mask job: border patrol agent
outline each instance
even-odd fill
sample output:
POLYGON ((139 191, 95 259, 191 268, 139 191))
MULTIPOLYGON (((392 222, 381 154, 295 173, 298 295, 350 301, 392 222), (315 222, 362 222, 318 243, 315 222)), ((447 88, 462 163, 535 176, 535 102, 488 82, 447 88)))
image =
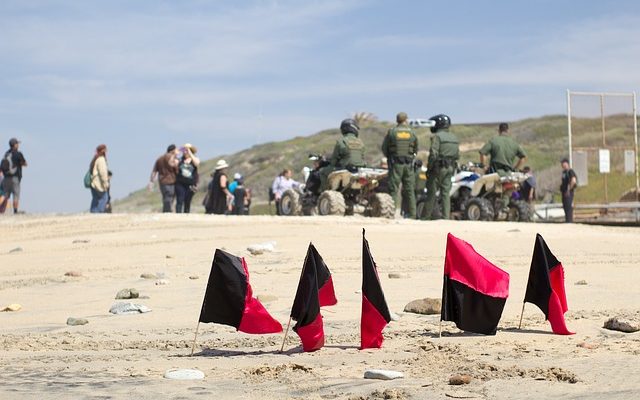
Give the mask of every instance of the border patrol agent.
POLYGON ((510 172, 520 170, 526 159, 526 154, 520 145, 510 136, 508 136, 509 130, 509 125, 502 122, 499 126, 499 135, 492 138, 484 145, 480 151, 480 163, 486 166, 486 157, 488 154, 491 158, 488 172, 492 173, 496 172, 501 176, 505 176, 510 172), (515 167, 513 164, 516 157, 519 159, 515 167))
POLYGON ((418 140, 416 135, 407 123, 408 115, 403 112, 399 112, 396 117, 397 126, 390 129, 384 139, 382 146, 382 151, 385 157, 387 157, 389 166, 389 193, 394 199, 397 211, 401 208, 401 204, 398 191, 400 184, 402 184, 402 197, 408 199, 408 218, 415 218, 416 214, 415 183, 415 175, 413 163, 418 149, 418 140))
POLYGON ((343 136, 341 139, 337 140, 330 160, 330 164, 321 170, 321 187, 326 190, 327 180, 330 173, 336 170, 345 169, 352 171, 358 170, 357 168, 365 166, 365 146, 362 140, 358 136, 360 127, 354 119, 346 119, 341 122, 340 129, 343 136))
POLYGON ((442 198, 443 210, 442 217, 449 220, 451 207, 450 198, 450 192, 452 185, 452 178, 455 172, 459 155, 459 141, 456 136, 448 131, 452 120, 446 115, 440 114, 429 118, 436 123, 430 130, 434 134, 431 138, 431 144, 428 162, 427 195, 425 206, 425 213, 421 217, 425 219, 431 219, 436 198, 436 193, 439 191, 442 198))

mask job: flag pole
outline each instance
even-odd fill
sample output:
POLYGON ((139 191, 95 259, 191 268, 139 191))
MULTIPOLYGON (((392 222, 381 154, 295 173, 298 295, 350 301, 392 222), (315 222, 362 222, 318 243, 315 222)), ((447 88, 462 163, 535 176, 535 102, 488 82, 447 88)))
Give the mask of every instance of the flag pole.
POLYGON ((282 354, 284 347, 287 337, 290 326, 291 320, 292 318, 290 317, 288 322, 283 341, 280 351, 282 354))
POLYGON ((194 339, 190 356, 193 356, 195 349, 196 342, 199 328, 200 322, 200 320, 197 325, 194 337, 194 339))
POLYGON ((523 316, 523 314, 525 306, 526 303, 524 301, 523 304, 521 314, 519 325, 518 329, 521 329, 522 322, 523 316))

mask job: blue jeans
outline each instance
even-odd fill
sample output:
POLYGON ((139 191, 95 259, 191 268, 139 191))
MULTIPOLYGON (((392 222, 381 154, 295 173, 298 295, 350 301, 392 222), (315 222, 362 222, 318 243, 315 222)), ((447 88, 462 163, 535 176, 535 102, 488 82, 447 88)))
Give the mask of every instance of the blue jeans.
POLYGON ((172 208, 175 197, 175 184, 166 185, 160 184, 160 191, 162 196, 163 208, 163 213, 168 213, 172 212, 172 208))
POLYGON ((100 192, 93 188, 91 188, 92 199, 90 209, 90 213, 104 213, 105 211, 106 205, 108 201, 108 196, 107 192, 100 192))

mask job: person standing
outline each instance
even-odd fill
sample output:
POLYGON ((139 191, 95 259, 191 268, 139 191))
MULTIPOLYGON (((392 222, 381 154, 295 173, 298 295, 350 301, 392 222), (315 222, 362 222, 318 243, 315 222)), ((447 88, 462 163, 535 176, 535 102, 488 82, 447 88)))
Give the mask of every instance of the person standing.
POLYGON ((233 198, 227 187, 228 182, 227 171, 228 165, 225 160, 219 160, 216 165, 212 181, 210 185, 210 189, 208 201, 205 207, 207 213, 218 214, 228 214, 230 202, 233 198))
POLYGON ((235 180, 237 184, 233 193, 234 198, 232 212, 233 215, 248 215, 248 208, 250 200, 250 192, 244 185, 244 180, 242 176, 238 176, 235 180))
POLYGON ((299 187, 300 183, 292 179, 293 174, 291 169, 284 169, 281 174, 276 177, 273 181, 271 189, 274 195, 277 215, 281 215, 280 210, 280 200, 282 195, 286 190, 299 187))
POLYGON ((188 143, 183 146, 182 157, 179 162, 178 167, 178 172, 176 178, 175 188, 176 196, 176 213, 190 213, 190 207, 193 196, 197 190, 198 180, 199 182, 198 167, 200 163, 200 159, 194 155, 197 153, 197 148, 188 143))
POLYGON ((442 198, 442 215, 444 219, 450 219, 450 211, 451 207, 450 198, 450 193, 452 185, 452 178, 455 172, 459 156, 459 141, 455 135, 449 131, 451 124, 451 119, 446 115, 440 114, 429 118, 435 123, 431 130, 434 134, 431 138, 430 154, 429 155, 427 169, 428 173, 427 184, 427 197, 425 205, 425 215, 421 218, 431 219, 433 214, 433 209, 436 203, 436 193, 439 191, 442 198))
POLYGON ((562 195, 562 203, 565 215, 565 222, 569 223, 573 223, 573 207, 574 191, 577 184, 577 177, 574 170, 570 166, 568 158, 561 161, 562 173, 562 178, 560 190, 562 195))
POLYGON ((171 212, 175 196, 175 186, 179 161, 177 157, 177 150, 175 145, 172 144, 168 146, 166 153, 159 157, 155 163, 150 177, 149 190, 152 190, 154 182, 157 178, 159 183, 160 191, 162 196, 163 210, 164 213, 171 212))
POLYGON ((399 112, 396 117, 397 125, 389 130, 383 141, 382 147, 382 151, 385 157, 387 157, 389 168, 389 193, 395 200, 396 210, 400 210, 401 204, 398 191, 401 183, 402 185, 402 197, 408 198, 408 218, 415 218, 416 214, 415 185, 415 180, 413 164, 418 148, 418 140, 416 135, 407 123, 407 114, 403 112, 399 112))
POLYGON ((501 123, 498 128, 499 134, 491 139, 480 149, 480 163, 486 166, 486 157, 490 155, 490 165, 487 172, 493 173, 497 173, 501 176, 505 176, 510 172, 520 170, 526 159, 526 154, 522 148, 509 134, 509 127, 507 123, 501 123), (518 159, 517 164, 513 165, 516 158, 518 159))
POLYGON ((22 152, 19 151, 20 144, 21 142, 15 138, 11 138, 9 142, 9 149, 4 155, 0 164, 0 168, 4 177, 2 184, 1 192, 4 192, 0 196, 0 205, 2 205, 9 200, 12 195, 13 198, 13 208, 14 214, 19 214, 19 206, 21 182, 22 178, 22 168, 27 166, 27 163, 22 152))
POLYGON ((91 189, 92 199, 90 207, 90 213, 104 213, 109 199, 109 191, 110 185, 108 165, 106 160, 107 146, 101 143, 96 149, 96 152, 90 164, 91 178, 91 189))
POLYGON ((529 166, 525 166, 522 171, 526 176, 526 180, 522 184, 520 192, 521 199, 525 201, 530 204, 530 208, 535 198, 536 192, 535 194, 536 188, 536 179, 534 175, 529 166))

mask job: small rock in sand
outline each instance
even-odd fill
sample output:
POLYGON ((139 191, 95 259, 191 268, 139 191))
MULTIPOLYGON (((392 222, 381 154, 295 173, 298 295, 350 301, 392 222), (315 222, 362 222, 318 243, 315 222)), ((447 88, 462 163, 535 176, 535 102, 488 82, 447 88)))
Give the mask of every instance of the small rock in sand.
POLYGON ((275 296, 267 294, 260 294, 262 295, 258 295, 257 298, 260 302, 265 303, 271 302, 276 300, 279 298, 275 296))
POLYGON ((412 301, 405 306, 404 311, 419 314, 428 315, 441 314, 441 299, 437 298, 426 298, 424 299, 419 299, 412 301))
POLYGON ((165 372, 164 377, 168 379, 179 380, 199 380, 204 379, 205 376, 203 372, 193 369, 170 369, 165 372))
POLYGON ((126 303, 124 302, 120 302, 112 305, 109 312, 116 315, 129 314, 146 313, 152 311, 149 307, 139 304, 135 304, 130 302, 126 303))
POLYGON ((137 289, 133 288, 129 288, 127 289, 123 289, 119 291, 116 295, 115 299, 134 299, 139 297, 139 293, 137 289))
POLYGON ((600 346, 599 345, 595 343, 592 343, 582 342, 578 344, 577 347, 579 347, 591 350, 596 349, 600 346))
POLYGON ((65 273, 64 276, 71 277, 81 277, 83 276, 81 272, 79 271, 69 271, 65 273))
POLYGON ((405 273, 389 273, 388 276, 389 279, 403 279, 410 278, 410 275, 405 273))
POLYGON ((5 312, 16 312, 22 309, 22 306, 19 304, 15 304, 15 303, 7 306, 0 310, 0 311, 5 312))
POLYGON ((636 332, 640 330, 640 324, 636 322, 615 317, 614 317, 607 320, 604 324, 603 328, 610 330, 618 331, 626 333, 632 333, 636 332))
POLYGON ((88 324, 89 321, 87 319, 83 318, 79 318, 69 317, 66 322, 67 325, 74 326, 84 325, 88 324))
POLYGON ((252 255, 260 255, 264 253, 271 252, 273 252, 275 249, 276 242, 267 242, 260 244, 256 244, 248 246, 247 249, 252 255))
POLYGON ((81 239, 75 239, 77 240, 73 240, 72 244, 83 244, 91 242, 89 241, 91 240, 81 239))
POLYGON ((370 370, 366 370, 364 374, 364 378, 367 379, 392 380, 402 378, 404 378, 404 374, 401 372, 389 370, 381 370, 374 369, 370 370))
POLYGON ((24 250, 20 247, 17 247, 12 249, 8 252, 11 253, 21 252, 24 250))
POLYGON ((169 281, 165 279, 160 279, 155 282, 156 287, 157 286, 164 286, 169 284, 169 281))
POLYGON ((452 376, 451 376, 449 380, 449 385, 463 385, 468 384, 474 379, 470 376, 465 374, 457 374, 452 376))
POLYGON ((199 276, 195 275, 192 275, 190 276, 189 277, 190 280, 195 280, 199 279, 199 276))
POLYGON ((398 321, 401 317, 401 316, 395 313, 391 312, 390 313, 391 321, 398 321))
POLYGON ((575 285, 586 285, 588 284, 586 280, 580 280, 576 282, 575 281, 575 285))
POLYGON ((170 255, 166 255, 165 258, 168 259, 173 259, 174 257, 170 255))
POLYGON ((140 275, 140 278, 145 279, 155 279, 159 278, 154 274, 148 273, 144 273, 140 275))

